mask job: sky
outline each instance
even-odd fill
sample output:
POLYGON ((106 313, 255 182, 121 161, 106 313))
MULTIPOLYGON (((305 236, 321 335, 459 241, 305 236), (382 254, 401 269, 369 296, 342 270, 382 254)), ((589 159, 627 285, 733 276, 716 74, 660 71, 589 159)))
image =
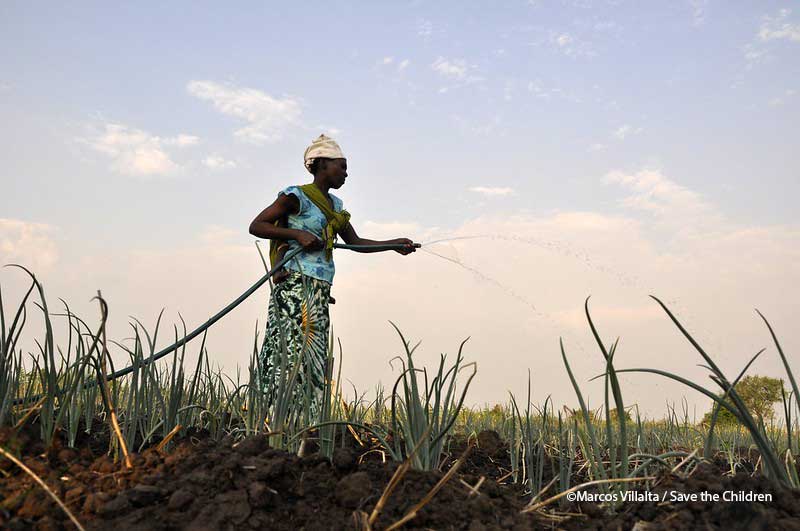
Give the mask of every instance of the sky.
MULTIPOLYGON (((94 296, 99 289, 110 305, 110 336, 128 338, 130 315, 151 327, 164 307, 163 345, 181 315, 192 329, 248 288, 264 271, 248 224, 284 187, 310 181, 301 161, 305 147, 323 131, 338 140, 348 160, 349 181, 338 192, 359 236, 376 239, 407 237, 429 245, 409 256, 337 252, 331 323, 344 353, 343 375, 368 396, 379 381, 388 387, 399 374, 388 362, 404 350, 389 320, 420 345, 415 357, 432 368, 443 352, 452 358, 465 337, 464 357, 479 367, 466 403, 495 404, 525 392, 529 370, 535 404, 550 396, 558 407, 577 405, 559 350, 559 339, 591 405, 601 404, 603 361, 583 314, 585 298, 605 341, 621 337, 616 368, 657 367, 712 386, 700 358, 649 294, 662 299, 732 378, 760 348, 767 348, 751 372, 786 378, 758 309, 770 320, 791 360, 800 346, 793 320, 800 309, 800 221, 794 199, 800 195, 800 8, 793 2, 558 0, 491 2, 332 2, 222 4, 207 2, 57 5, 4 1, 0 14, 0 263, 23 263, 42 280, 51 308, 62 298, 90 323, 100 319, 94 296)), ((262 337, 268 291, 265 287, 210 331, 207 344, 212 361, 231 375, 247 366, 257 329, 262 337)), ((657 418, 682 402, 700 418, 710 400, 659 376, 629 373, 622 378, 624 401, 657 418)), ((0 279, 6 313, 15 308, 29 281, 19 269, 3 268, 0 279)), ((32 316, 24 339, 33 351, 42 323, 32 316)), ((64 327, 57 322, 57 343, 66 344, 64 327)))

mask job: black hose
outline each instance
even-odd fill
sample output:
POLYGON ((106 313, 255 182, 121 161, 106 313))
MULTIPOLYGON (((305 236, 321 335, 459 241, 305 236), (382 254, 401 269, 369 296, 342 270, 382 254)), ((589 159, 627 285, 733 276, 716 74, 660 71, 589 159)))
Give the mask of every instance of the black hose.
MULTIPOLYGON (((203 324, 175 343, 142 360, 138 367, 146 365, 163 357, 181 347, 205 331, 251 295, 270 279, 274 272, 281 267, 302 250, 302 246, 290 251, 279 261, 261 278, 240 296, 210 318, 203 324)), ((335 248, 355 250, 372 249, 384 250, 401 249, 406 244, 362 245, 334 244, 335 248)), ((137 365, 132 365, 106 376, 108 381, 124 376, 134 371, 137 365)), ((14 405, 19 405, 28 402, 35 402, 41 399, 44 395, 36 395, 26 399, 14 399, 14 405)), ((85 387, 96 385, 95 381, 86 382, 85 387)), ((419 247, 419 243, 414 246, 419 247)))

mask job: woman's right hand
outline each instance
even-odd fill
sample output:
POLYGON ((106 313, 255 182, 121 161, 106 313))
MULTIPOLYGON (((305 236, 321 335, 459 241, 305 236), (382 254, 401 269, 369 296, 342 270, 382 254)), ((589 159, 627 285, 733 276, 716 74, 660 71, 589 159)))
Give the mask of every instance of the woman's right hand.
POLYGON ((282 268, 273 275, 273 284, 279 284, 288 278, 290 274, 289 270, 285 269, 286 268, 282 268))
POLYGON ((305 231, 299 231, 297 237, 295 238, 299 245, 306 251, 312 251, 321 250, 323 247, 323 242, 313 234, 309 232, 305 231))

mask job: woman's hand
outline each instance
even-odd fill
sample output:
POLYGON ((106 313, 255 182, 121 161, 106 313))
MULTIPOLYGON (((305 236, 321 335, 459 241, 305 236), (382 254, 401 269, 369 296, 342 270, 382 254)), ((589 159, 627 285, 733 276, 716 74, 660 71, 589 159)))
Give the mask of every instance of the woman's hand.
POLYGON ((279 284, 288 278, 290 274, 289 270, 285 269, 286 268, 282 268, 273 275, 272 279, 274 284, 279 284))
POLYGON ((321 250, 323 247, 323 242, 313 234, 309 232, 305 231, 299 231, 295 239, 302 248, 306 251, 312 251, 321 250))
POLYGON ((407 238, 398 238, 394 240, 393 239, 392 243, 397 244, 402 244, 405 246, 399 249, 395 249, 395 251, 402 255, 407 255, 416 251, 416 247, 414 247, 414 242, 407 238))

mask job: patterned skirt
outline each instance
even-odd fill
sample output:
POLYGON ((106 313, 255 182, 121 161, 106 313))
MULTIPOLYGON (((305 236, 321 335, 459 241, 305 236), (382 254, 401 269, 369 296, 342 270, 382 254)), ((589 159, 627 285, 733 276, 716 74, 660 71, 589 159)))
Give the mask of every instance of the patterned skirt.
POLYGON ((310 397, 310 420, 315 421, 320 410, 324 387, 328 349, 330 322, 329 313, 330 283, 289 270, 289 276, 282 282, 274 286, 270 299, 266 332, 260 355, 264 391, 270 404, 274 403, 281 380, 281 366, 285 364, 283 369, 287 379, 300 359, 301 363, 293 393, 293 401, 302 412, 307 393, 310 397), (281 333, 285 341, 286 351, 282 349, 281 333))

